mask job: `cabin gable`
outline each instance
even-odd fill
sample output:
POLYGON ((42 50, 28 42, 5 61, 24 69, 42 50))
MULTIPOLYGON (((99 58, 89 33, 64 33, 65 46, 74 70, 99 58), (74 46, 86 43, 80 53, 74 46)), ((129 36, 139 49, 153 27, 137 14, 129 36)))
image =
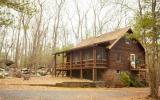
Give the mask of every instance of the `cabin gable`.
POLYGON ((145 59, 145 52, 143 48, 138 41, 127 39, 129 38, 123 37, 109 50, 109 58, 108 56, 109 64, 109 68, 117 70, 130 70, 130 56, 131 54, 135 54, 136 60, 139 63, 144 63, 145 59))

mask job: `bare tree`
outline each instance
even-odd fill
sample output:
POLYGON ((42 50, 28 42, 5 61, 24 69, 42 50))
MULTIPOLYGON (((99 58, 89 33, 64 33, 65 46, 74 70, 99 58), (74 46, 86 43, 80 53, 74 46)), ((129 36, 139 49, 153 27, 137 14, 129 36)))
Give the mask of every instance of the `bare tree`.
POLYGON ((152 98, 156 98, 158 100, 159 93, 158 95, 159 87, 158 76, 158 72, 159 68, 157 67, 159 67, 158 52, 159 52, 158 49, 158 33, 156 25, 156 6, 157 2, 156 0, 152 0, 151 5, 152 6, 151 9, 152 16, 153 20, 152 33, 153 34, 152 41, 152 53, 153 51, 152 56, 152 60, 150 65, 149 66, 150 80, 150 84, 151 96, 152 98))
POLYGON ((103 32, 106 26, 109 22, 110 21, 113 19, 113 16, 111 16, 107 17, 107 16, 109 12, 109 10, 104 9, 107 8, 108 1, 106 1, 102 2, 101 0, 97 0, 96 4, 95 2, 94 4, 94 0, 92 0, 92 7, 94 18, 93 22, 93 26, 94 32, 93 30, 94 36, 101 35, 103 32), (102 14, 103 12, 103 16, 102 14))
POLYGON ((42 29, 43 22, 42 24, 43 12, 43 3, 42 3, 38 0, 38 4, 40 8, 40 10, 39 14, 35 16, 35 22, 36 20, 35 24, 36 22, 36 28, 34 27, 36 29, 35 32, 32 33, 32 49, 30 59, 30 66, 33 67, 36 72, 37 72, 37 68, 39 59, 37 58, 39 58, 39 54, 41 50, 40 51, 41 47, 40 49, 40 44, 42 39, 43 33, 41 27, 42 29))
POLYGON ((57 44, 57 38, 59 33, 59 27, 60 27, 61 12, 62 12, 62 9, 65 3, 65 0, 60 0, 60 1, 59 0, 55 0, 55 4, 58 7, 56 8, 56 12, 55 12, 54 18, 53 18, 54 20, 53 20, 53 39, 52 40, 53 40, 53 46, 52 46, 53 54, 55 52, 56 44, 57 44), (59 1, 59 2, 58 2, 59 1))
POLYGON ((75 14, 74 14, 70 17, 69 13, 66 14, 68 14, 68 18, 71 24, 72 30, 74 34, 76 40, 76 44, 80 42, 83 38, 84 29, 85 30, 87 30, 87 21, 86 23, 87 19, 87 15, 90 9, 91 8, 86 9, 86 11, 82 11, 79 6, 79 2, 76 0, 74 2, 74 4, 76 9, 75 14), (74 19, 73 21, 73 17, 76 17, 77 19, 76 23, 73 23, 74 19), (85 29, 84 27, 85 25, 85 29))
POLYGON ((21 24, 22 20, 22 15, 20 13, 20 17, 18 27, 19 25, 18 30, 17 39, 16 43, 16 47, 15 60, 15 64, 18 69, 20 66, 20 47, 21 45, 20 40, 21 28, 22 22, 21 24))
POLYGON ((23 55, 24 62, 23 64, 26 68, 27 66, 27 59, 28 61, 27 57, 28 53, 27 54, 28 50, 28 45, 29 41, 28 32, 31 18, 30 18, 27 16, 23 14, 22 18, 22 22, 23 32, 24 33, 23 38, 23 42, 22 53, 24 53, 24 57, 23 55))
POLYGON ((0 43, 0 55, 1 53, 3 48, 4 42, 6 35, 6 28, 8 27, 4 27, 2 29, 1 27, 1 32, 0 36, 1 34, 0 43))
MULTIPOLYGON (((54 5, 55 8, 53 9, 56 9, 53 17, 53 25, 52 40, 52 53, 55 53, 56 51, 57 44, 57 40, 60 30, 59 32, 60 26, 60 20, 62 16, 62 12, 65 2, 65 0, 55 0, 55 7, 54 5)), ((54 62, 54 61, 53 59, 50 65, 51 66, 50 69, 49 69, 52 74, 53 74, 54 70, 54 69, 55 68, 51 69, 54 62)), ((54 57, 53 58, 54 60, 54 57)))

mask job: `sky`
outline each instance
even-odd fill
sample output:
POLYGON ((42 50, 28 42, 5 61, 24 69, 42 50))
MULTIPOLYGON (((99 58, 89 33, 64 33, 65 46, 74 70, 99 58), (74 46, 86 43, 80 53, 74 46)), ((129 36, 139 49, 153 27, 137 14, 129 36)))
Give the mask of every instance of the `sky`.
MULTIPOLYGON (((129 7, 125 7, 121 8, 120 4, 122 0, 98 0, 102 2, 103 3, 98 3, 97 0, 77 0, 78 5, 80 12, 82 18, 87 10, 88 12, 82 25, 83 26, 82 31, 79 32, 83 34, 83 39, 85 39, 85 35, 88 34, 92 37, 95 29, 94 26, 94 17, 93 8, 100 9, 100 4, 104 4, 104 2, 106 2, 104 7, 98 15, 99 15, 100 21, 102 25, 105 21, 107 22, 104 26, 103 31, 102 29, 102 34, 111 31, 115 30, 117 28, 121 28, 129 26, 133 24, 134 22, 133 18, 134 20, 135 13, 133 9, 137 9, 138 5, 137 0, 123 0, 127 3, 125 4, 129 7), (118 21, 119 22, 120 22, 119 26, 117 26, 118 21), (118 4, 114 4, 116 3, 114 1, 118 2, 118 4), (85 26, 87 26, 87 30, 86 31, 85 26)), ((76 8, 75 2, 76 0, 66 0, 66 1, 61 13, 60 23, 61 24, 64 23, 65 29, 68 35, 67 39, 67 43, 76 45, 77 44, 77 40, 74 33, 72 29, 71 21, 72 21, 73 27, 76 31, 78 24, 78 14, 76 8)), ((56 13, 57 5, 55 4, 55 0, 41 0, 39 1, 44 2, 43 5, 43 24, 47 25, 47 24, 49 20, 49 29, 47 32, 47 41, 48 45, 49 43, 53 45, 53 41, 52 37, 53 33, 53 28, 54 18, 56 17, 56 13)), ((6 40, 5 39, 6 46, 10 47, 11 43, 16 43, 18 32, 17 30, 19 26, 18 19, 19 21, 19 13, 11 9, 8 11, 11 11, 14 15, 15 23, 14 29, 11 29, 14 27, 11 27, 7 29, 6 40), (14 38, 12 41, 12 36, 14 36, 14 38)), ((37 22, 34 17, 33 19, 32 17, 31 24, 28 26, 32 29, 28 30, 27 34, 29 38, 28 39, 32 40, 32 36, 36 29, 37 22)), ((64 44, 64 36, 62 28, 60 24, 58 39, 57 46, 58 47, 62 47, 64 44)), ((23 39, 24 32, 25 31, 21 30, 20 39, 21 42, 23 39)), ((13 48, 15 52, 15 47, 13 47, 13 48)), ((96 13, 100 12, 98 11, 98 9, 96 13)), ((24 44, 20 45, 23 46, 23 45, 24 44)))
MULTIPOLYGON (((123 27, 130 26, 130 24, 134 17, 134 14, 135 12, 129 8, 130 7, 134 9, 135 9, 138 7, 137 0, 124 0, 126 3, 128 7, 122 7, 124 8, 120 9, 120 4, 115 4, 115 2, 121 3, 123 3, 119 1, 121 0, 100 0, 98 1, 105 2, 106 2, 105 6, 101 12, 100 15, 100 19, 106 18, 105 19, 105 20, 109 20, 105 26, 102 32, 102 33, 106 33, 107 32, 112 31, 117 28, 121 28, 123 27), (117 27, 118 22, 120 22, 120 25, 117 27)), ((84 12, 88 11, 87 16, 87 21, 88 33, 93 34, 94 29, 93 28, 94 19, 93 10, 93 6, 99 9, 100 7, 97 2, 97 0, 70 0, 66 0, 65 5, 63 9, 64 9, 62 13, 63 18, 62 19, 64 23, 67 23, 67 25, 66 27, 69 32, 70 36, 69 35, 70 39, 69 43, 70 42, 71 42, 75 43, 75 39, 73 33, 70 21, 67 19, 69 18, 71 19, 75 28, 77 27, 78 21, 78 17, 75 4, 76 1, 78 2, 79 9, 82 15, 80 16, 84 16, 83 15, 82 13, 86 13, 84 12)), ((53 16, 55 16, 54 15, 56 8, 54 4, 54 0, 47 0, 44 5, 45 9, 45 18, 48 19, 48 17, 53 16)), ((86 31, 82 31, 83 33, 84 35, 86 31)), ((50 26, 54 26, 52 24, 52 22, 50 26)), ((51 30, 48 32, 52 32, 52 30, 51 30)))
MULTIPOLYGON (((76 42, 75 36, 72 29, 71 22, 70 23, 69 18, 72 20, 74 28, 76 29, 78 22, 78 16, 76 8, 75 1, 77 1, 80 12, 82 17, 85 15, 83 15, 87 10, 88 12, 86 16, 87 22, 83 22, 84 24, 83 26, 84 28, 84 25, 87 25, 88 29, 87 31, 83 28, 83 30, 81 31, 83 34, 84 35, 87 33, 91 35, 91 36, 93 35, 94 27, 93 28, 94 18, 93 7, 97 8, 98 10, 100 7, 100 6, 97 1, 98 1, 98 0, 66 0, 65 3, 65 4, 61 13, 61 21, 62 21, 66 24, 65 27, 66 32, 67 30, 68 36, 68 43, 71 44, 75 44, 76 42)), ((100 19, 104 19, 104 21, 108 21, 103 30, 102 33, 107 33, 105 32, 113 31, 116 27, 117 29, 117 24, 120 19, 122 19, 120 24, 118 28, 129 26, 134 17, 134 13, 133 10, 128 9, 130 8, 125 7, 121 9, 119 8, 121 8, 119 4, 115 4, 115 1, 119 3, 121 3, 120 0, 99 0, 99 1, 104 2, 106 3, 100 14, 100 19)), ((49 18, 50 20, 49 27, 50 25, 47 36, 49 40, 52 40, 52 37, 54 18, 56 11, 56 9, 55 0, 41 0, 39 1, 44 2, 43 7, 43 14, 44 12, 43 22, 46 24, 49 18)), ((135 9, 138 7, 137 0, 124 0, 128 6, 128 7, 135 8, 135 9)), ((61 46, 62 46, 64 42, 60 39, 63 39, 63 34, 60 34, 58 40, 58 45, 61 46)), ((10 31, 9 32, 8 40, 6 41, 10 40, 13 34, 12 35, 10 31)), ((19 16, 16 12, 12 11, 15 15, 19 16)), ((29 33, 33 32, 35 30, 30 30, 29 33)), ((35 24, 34 23, 31 27, 35 28, 34 27, 35 24)), ((18 18, 16 17, 14 18, 18 20, 18 18)), ((23 35, 24 34, 20 35, 23 36, 23 35)), ((34 20, 33 23, 35 22, 34 20)), ((103 2, 102 4, 104 4, 103 2)), ((103 24, 103 21, 102 22, 103 24)))

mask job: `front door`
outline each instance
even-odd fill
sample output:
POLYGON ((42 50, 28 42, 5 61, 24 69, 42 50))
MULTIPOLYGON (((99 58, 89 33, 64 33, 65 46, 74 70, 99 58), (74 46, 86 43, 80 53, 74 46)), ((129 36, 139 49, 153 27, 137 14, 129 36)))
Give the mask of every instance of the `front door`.
POLYGON ((135 68, 134 69, 136 68, 135 59, 135 54, 130 54, 130 62, 131 68, 135 68))

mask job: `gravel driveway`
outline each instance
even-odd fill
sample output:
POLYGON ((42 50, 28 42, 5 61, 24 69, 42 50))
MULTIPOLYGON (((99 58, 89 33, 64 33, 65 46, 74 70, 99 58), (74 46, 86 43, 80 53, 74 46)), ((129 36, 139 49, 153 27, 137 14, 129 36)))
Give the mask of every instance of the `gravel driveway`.
POLYGON ((57 87, 59 88, 54 87, 36 86, 29 86, 29 84, 53 84, 61 82, 84 82, 88 82, 89 80, 72 79, 65 77, 57 77, 45 76, 43 77, 33 77, 29 80, 25 81, 23 79, 19 78, 12 78, 0 79, 0 100, 146 100, 145 98, 148 94, 149 93, 149 89, 147 88, 63 88, 57 87))
MULTIPOLYGON (((145 95, 146 97, 147 92, 144 92, 149 89, 133 89, 131 90, 126 88, 124 89, 122 88, 121 90, 120 88, 116 89, 108 89, 102 88, 97 89, 95 88, 91 89, 75 88, 66 88, 54 89, 54 88, 47 90, 48 89, 43 90, 43 88, 39 89, 15 89, 17 88, 7 89, 1 88, 0 93, 0 100, 144 100, 145 95)), ((30 86, 29 88, 31 88, 30 86)))

